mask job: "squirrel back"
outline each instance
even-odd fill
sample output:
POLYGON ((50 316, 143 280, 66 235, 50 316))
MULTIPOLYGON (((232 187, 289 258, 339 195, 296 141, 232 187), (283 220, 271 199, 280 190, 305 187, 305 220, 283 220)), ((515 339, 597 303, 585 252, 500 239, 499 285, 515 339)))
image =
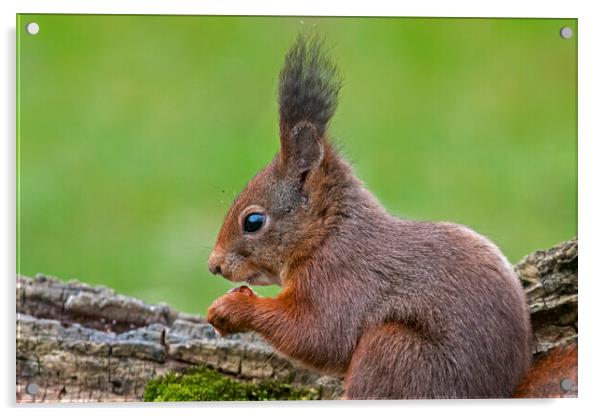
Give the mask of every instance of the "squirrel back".
POLYGON ((285 58, 279 85, 280 153, 248 183, 229 209, 209 260, 209 270, 236 282, 282 285, 283 289, 276 298, 262 298, 247 290, 236 290, 215 301, 209 311, 208 320, 222 333, 256 330, 280 352, 324 373, 345 376, 346 398, 453 398, 510 397, 530 366, 531 355, 529 315, 522 287, 513 269, 497 247, 487 239, 462 225, 404 220, 389 214, 354 175, 351 168, 328 139, 327 126, 335 111, 341 82, 336 67, 327 57, 320 39, 299 37, 285 58))

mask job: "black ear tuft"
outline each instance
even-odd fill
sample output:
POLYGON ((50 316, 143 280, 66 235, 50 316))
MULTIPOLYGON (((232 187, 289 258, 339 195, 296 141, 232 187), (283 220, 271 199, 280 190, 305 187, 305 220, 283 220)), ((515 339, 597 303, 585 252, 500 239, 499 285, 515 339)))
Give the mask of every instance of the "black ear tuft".
POLYGON ((287 136, 296 124, 303 121, 311 123, 315 126, 318 136, 322 137, 329 121, 333 115, 336 108, 341 82, 336 65, 327 56, 324 51, 324 43, 318 36, 308 37, 299 35, 287 54, 280 74, 279 93, 280 131, 282 137, 287 136))
POLYGON ((280 74, 279 95, 281 154, 282 160, 290 173, 304 175, 311 169, 318 165, 322 159, 324 150, 323 137, 329 122, 335 111, 341 83, 336 66, 327 56, 324 52, 323 40, 315 36, 308 39, 300 34, 286 56, 283 68, 280 74))

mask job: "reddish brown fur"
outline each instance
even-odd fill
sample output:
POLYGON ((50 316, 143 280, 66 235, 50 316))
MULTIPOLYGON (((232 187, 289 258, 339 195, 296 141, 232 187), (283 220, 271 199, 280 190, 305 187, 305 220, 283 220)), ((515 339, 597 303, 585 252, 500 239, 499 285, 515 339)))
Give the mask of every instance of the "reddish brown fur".
POLYGON ((447 223, 422 222, 399 219, 387 213, 354 175, 351 169, 330 144, 325 133, 338 88, 325 86, 322 74, 332 69, 315 49, 301 40, 288 55, 280 83, 281 151, 270 164, 252 179, 230 208, 209 261, 209 269, 233 281, 283 285, 280 295, 266 299, 244 290, 228 293, 215 301, 206 317, 222 333, 256 330, 280 352, 322 372, 345 377, 346 398, 359 399, 509 397, 529 367, 531 358, 529 316, 522 287, 511 266, 492 242, 463 226, 447 223), (256 233, 243 232, 242 221, 249 212, 263 212, 268 220, 256 233))
POLYGON ((518 398, 544 398, 567 397, 577 397, 577 390, 578 382, 577 378, 578 358, 578 348, 576 344, 563 347, 557 347, 535 362, 532 368, 514 393, 513 397, 518 398), (562 380, 568 380, 567 386, 565 390, 561 386, 562 380))

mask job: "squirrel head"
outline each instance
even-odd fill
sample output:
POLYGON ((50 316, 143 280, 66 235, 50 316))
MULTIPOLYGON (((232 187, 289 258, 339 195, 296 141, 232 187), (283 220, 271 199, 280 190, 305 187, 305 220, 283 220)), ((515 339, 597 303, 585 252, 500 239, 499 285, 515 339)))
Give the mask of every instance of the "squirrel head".
POLYGON ((280 75, 279 90, 280 150, 272 162, 257 174, 236 198, 227 214, 208 262, 210 271, 236 282, 246 281, 252 284, 281 284, 285 270, 309 255, 312 249, 327 235, 337 215, 336 211, 337 189, 347 172, 346 167, 328 142, 326 135, 327 126, 336 108, 338 93, 341 86, 336 67, 323 53, 323 42, 316 38, 307 39, 300 35, 287 54, 280 75))

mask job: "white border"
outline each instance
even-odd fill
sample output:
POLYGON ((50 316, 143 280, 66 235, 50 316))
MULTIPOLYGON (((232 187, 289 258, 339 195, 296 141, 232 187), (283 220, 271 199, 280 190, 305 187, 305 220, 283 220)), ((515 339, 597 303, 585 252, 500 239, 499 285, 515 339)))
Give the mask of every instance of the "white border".
POLYGON ((384 0, 358 1, 341 1, 311 0, 299 1, 257 0, 253 1, 243 0, 216 1, 210 0, 201 1, 181 0, 140 0, 136 1, 106 0, 83 1, 79 0, 21 0, 18 8, 22 12, 40 13, 44 12, 61 13, 104 13, 113 14, 117 13, 148 14, 223 14, 246 15, 314 15, 357 16, 437 16, 448 17, 452 16, 469 17, 495 16, 502 17, 575 17, 580 8, 575 2, 551 0, 537 4, 528 1, 512 0, 485 5, 475 1, 439 1, 393 2, 384 0))
MULTIPOLYGON (((601 43, 601 15, 595 10, 595 1, 551 0, 538 2, 519 0, 491 2, 469 0, 396 2, 373 0, 363 2, 315 0, 297 1, 267 0, 24 0, 19 1, 3 0, 1 4, 3 28, 1 77, 4 95, 0 103, 3 130, 0 193, 4 197, 1 206, 0 225, 2 232, 0 261, 4 268, 3 312, 5 333, 0 346, 3 361, 0 393, 5 405, 14 406, 14 346, 15 202, 15 66, 15 13, 189 14, 272 15, 407 16, 476 17, 578 17, 579 57, 579 187, 580 289, 580 333, 579 400, 462 401, 363 403, 263 403, 251 405, 243 404, 184 404, 168 410, 198 415, 200 411, 212 414, 235 413, 248 415, 325 413, 340 412, 365 415, 372 408, 377 408, 379 413, 397 414, 404 412, 435 414, 506 414, 522 411, 547 415, 577 413, 593 408, 600 393, 597 388, 602 386, 600 382, 600 309, 596 305, 602 292, 600 267, 597 261, 601 230, 600 165, 602 132, 600 126, 601 111, 600 107, 602 67, 599 50, 601 43)), ((81 406, 71 405, 43 408, 50 414, 81 413, 81 406)), ((165 414, 167 405, 161 406, 144 406, 144 414, 165 414)), ((98 406, 86 406, 86 412, 104 415, 108 405, 98 406)), ((141 412, 131 405, 127 412, 141 412)), ((28 407, 27 411, 42 410, 28 407)))

